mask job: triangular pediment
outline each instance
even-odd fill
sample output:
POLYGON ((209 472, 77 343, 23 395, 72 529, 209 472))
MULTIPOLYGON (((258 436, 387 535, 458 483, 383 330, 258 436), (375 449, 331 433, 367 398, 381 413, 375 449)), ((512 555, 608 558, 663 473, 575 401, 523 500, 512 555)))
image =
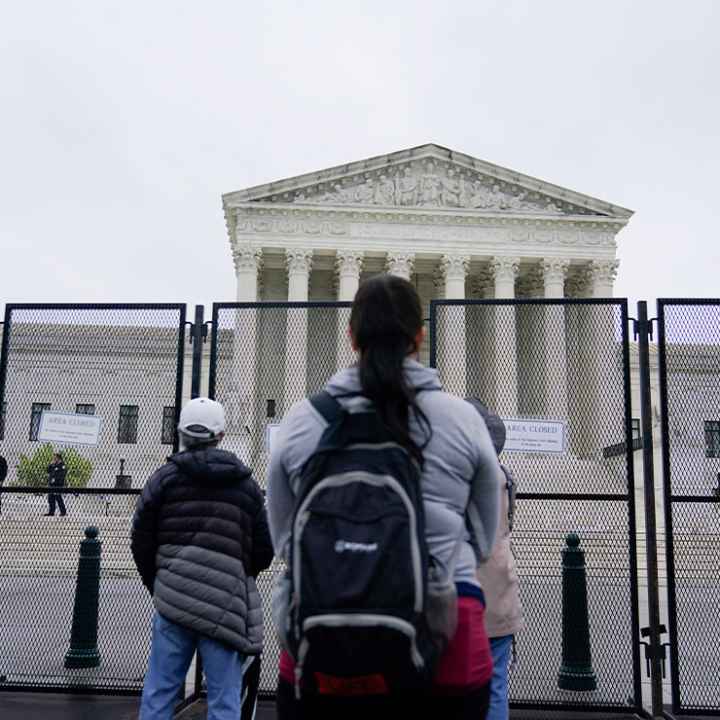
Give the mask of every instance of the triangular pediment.
POLYGON ((238 191, 224 196, 226 206, 267 203, 316 207, 323 206, 333 207, 417 210, 440 209, 487 213, 563 216, 587 215, 628 219, 632 211, 433 144, 430 144, 238 191))

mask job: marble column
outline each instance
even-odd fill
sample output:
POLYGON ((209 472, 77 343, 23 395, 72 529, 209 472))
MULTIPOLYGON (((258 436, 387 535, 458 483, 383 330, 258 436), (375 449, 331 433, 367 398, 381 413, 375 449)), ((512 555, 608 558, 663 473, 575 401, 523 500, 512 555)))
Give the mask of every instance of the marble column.
MULTIPOLYGON (((494 325, 493 329, 494 347, 495 391, 496 411, 503 417, 515 417, 518 411, 518 378, 516 320, 515 306, 510 304, 494 306, 494 325)), ((494 276, 495 300, 515 299, 515 281, 519 272, 519 258, 511 256, 495 256, 489 265, 494 276)))
MULTIPOLYGON (((338 301, 352 301, 359 287, 364 252, 356 250, 338 250, 336 256, 336 268, 338 280, 338 301)), ((348 330, 350 315, 350 308, 339 308, 337 322, 337 342, 336 365, 338 369, 347 367, 355 361, 355 354, 352 349, 348 336, 348 330)))
MULTIPOLYGON (((544 411, 548 417, 564 420, 568 418, 568 397, 567 352, 565 333, 565 307, 561 305, 549 305, 544 308, 542 346, 544 365, 543 369, 544 411)), ((569 260, 552 258, 545 258, 541 265, 545 299, 564 299, 564 287, 569 267, 569 260)))
MULTIPOLYGON (((473 304, 466 307, 466 333, 467 395, 478 399, 491 409, 495 407, 494 369, 492 365, 493 351, 493 324, 494 308, 489 304, 473 304)), ((489 270, 484 270, 470 278, 469 291, 471 300, 483 300, 492 299, 494 295, 494 282, 489 270)))
POLYGON ((397 276, 409 280, 412 274, 416 254, 407 252, 388 252, 386 262, 386 269, 389 274, 397 276))
MULTIPOLYGON (((544 378, 546 371, 544 348, 544 332, 545 308, 542 304, 524 303, 516 306, 515 310, 518 390, 518 415, 525 417, 542 417, 545 413, 545 387, 544 378)), ((528 300, 537 300, 543 298, 544 290, 542 271, 538 265, 534 265, 523 275, 518 278, 516 285, 516 294, 519 299, 528 300)))
MULTIPOLYGON (((465 307, 461 305, 455 306, 449 305, 443 307, 438 316, 438 367, 445 390, 465 398, 467 391, 466 346, 466 318, 465 307)), ((440 260, 439 269, 444 282, 444 296, 446 300, 465 300, 465 282, 470 260, 468 255, 453 253, 443 255, 440 260)))
MULTIPOLYGON (((228 449, 236 453, 246 462, 251 462, 250 442, 256 431, 258 420, 256 409, 257 367, 258 360, 257 341, 258 315, 253 309, 237 309, 234 314, 234 327, 232 353, 232 364, 227 375, 219 372, 216 378, 216 397, 224 404, 226 413, 226 444, 228 449)), ((259 276, 262 267, 262 254, 260 249, 247 245, 234 248, 233 257, 236 273, 238 302, 258 302, 259 276)))
MULTIPOLYGON (((307 312, 306 308, 288 308, 287 317, 283 411, 285 415, 292 405, 305 397, 307 381, 307 355, 308 351, 307 312)), ((286 249, 286 261, 288 277, 288 302, 308 302, 308 296, 313 250, 304 248, 286 249)))
MULTIPOLYGON (((607 304, 589 306, 591 321, 590 328, 588 367, 590 378, 589 388, 591 401, 589 410, 594 429, 591 451, 598 454, 605 447, 624 441, 622 376, 619 370, 621 364, 619 355, 620 351, 619 325, 614 306, 607 304)), ((592 261, 586 273, 593 299, 611 299, 613 295, 613 286, 619 264, 618 260, 592 261)))

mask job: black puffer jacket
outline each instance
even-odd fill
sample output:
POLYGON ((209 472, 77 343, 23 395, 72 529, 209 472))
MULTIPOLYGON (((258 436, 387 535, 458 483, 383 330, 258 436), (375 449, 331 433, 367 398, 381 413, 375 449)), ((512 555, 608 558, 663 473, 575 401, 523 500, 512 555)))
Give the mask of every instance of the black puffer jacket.
POLYGON ((273 555, 262 494, 248 469, 232 453, 212 448, 178 453, 153 475, 145 486, 133 519, 132 553, 143 582, 153 594, 157 611, 171 621, 227 644, 245 654, 259 654, 262 649, 262 610, 255 580, 258 573, 270 565, 273 555))

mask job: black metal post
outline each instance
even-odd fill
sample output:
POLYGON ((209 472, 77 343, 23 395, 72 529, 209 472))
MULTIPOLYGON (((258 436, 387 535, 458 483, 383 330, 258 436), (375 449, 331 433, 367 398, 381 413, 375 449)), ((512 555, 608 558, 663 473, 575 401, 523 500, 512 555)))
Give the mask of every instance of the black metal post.
POLYGON ((597 679, 592 667, 586 580, 586 572, 584 551, 579 548, 581 538, 575 533, 571 533, 566 536, 566 546, 562 552, 562 664, 558 676, 558 687, 565 690, 580 691, 591 691, 597 688, 597 679))
POLYGON ((64 665, 69 669, 98 667, 100 663, 100 656, 97 645, 101 543, 98 539, 99 530, 92 526, 85 529, 85 538, 80 544, 80 553, 77 576, 70 649, 66 655, 64 665))
POLYGON ((655 502, 653 441, 649 342, 652 332, 651 323, 648 318, 646 301, 639 301, 638 306, 638 317, 635 330, 638 342, 640 385, 640 398, 643 464, 645 520, 649 626, 643 633, 649 640, 648 658, 651 671, 651 691, 652 713, 654 717, 663 717, 662 660, 664 652, 661 635, 666 631, 660 622, 659 585, 657 553, 657 536, 655 502))
POLYGON ((203 344, 205 335, 204 316, 204 305, 195 305, 195 318, 191 333, 190 340, 193 345, 192 362, 191 397, 196 398, 200 396, 201 389, 202 359, 203 344))

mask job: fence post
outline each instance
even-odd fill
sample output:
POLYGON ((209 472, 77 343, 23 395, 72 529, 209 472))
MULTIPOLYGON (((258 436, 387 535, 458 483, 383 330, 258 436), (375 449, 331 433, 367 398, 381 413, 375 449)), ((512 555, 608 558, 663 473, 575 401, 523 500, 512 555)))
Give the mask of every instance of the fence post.
POLYGON ((70 648, 65 657, 65 668, 91 668, 100 666, 100 656, 97 645, 101 543, 98 539, 99 530, 92 526, 85 529, 85 539, 81 541, 75 594, 70 648))
POLYGON ((195 317, 190 336, 190 340, 193 345, 192 362, 191 389, 191 398, 196 398, 200 396, 201 390, 202 364, 202 357, 203 345, 206 335, 206 327, 204 324, 204 305, 195 305, 195 317))
POLYGON ((649 627, 642 629, 642 635, 647 638, 646 655, 650 668, 652 713, 653 717, 663 717, 662 665, 665 653, 661 637, 667 630, 660 622, 659 585, 657 551, 657 536, 655 502, 653 442, 649 343, 649 339, 652 335, 652 326, 647 314, 647 301, 639 301, 638 306, 638 316, 635 326, 635 335, 638 341, 640 388, 641 431, 643 459, 644 498, 648 592, 648 605, 649 627))
POLYGON ((558 676, 558 687, 565 690, 580 691, 591 691, 596 689, 597 683, 596 676, 592 668, 587 597, 586 574, 584 551, 579 548, 581 538, 575 533, 571 533, 566 536, 566 546, 562 552, 562 663, 558 676))

